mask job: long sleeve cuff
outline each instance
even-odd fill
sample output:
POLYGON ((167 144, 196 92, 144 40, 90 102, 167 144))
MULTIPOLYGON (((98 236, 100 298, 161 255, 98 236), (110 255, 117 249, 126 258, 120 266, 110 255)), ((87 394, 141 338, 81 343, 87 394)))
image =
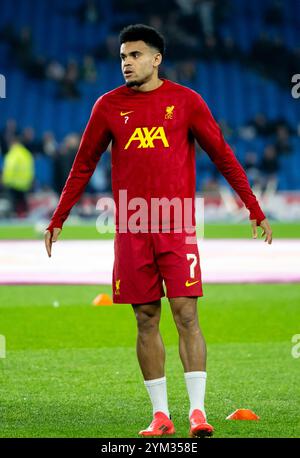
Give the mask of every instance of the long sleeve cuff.
POLYGON ((266 217, 262 210, 261 209, 258 203, 256 201, 256 204, 254 205, 249 209, 250 213, 249 219, 252 220, 256 220, 258 226, 260 224, 266 217))

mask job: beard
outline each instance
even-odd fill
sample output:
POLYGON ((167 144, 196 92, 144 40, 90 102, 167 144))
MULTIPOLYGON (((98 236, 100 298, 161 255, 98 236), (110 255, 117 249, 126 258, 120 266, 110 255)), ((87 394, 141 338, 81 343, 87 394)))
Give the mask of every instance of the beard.
POLYGON ((130 87, 137 86, 139 87, 140 86, 143 84, 144 84, 145 81, 140 81, 135 80, 127 82, 126 81, 126 86, 130 88, 130 87))
POLYGON ((125 82, 126 86, 130 88, 135 86, 138 87, 139 87, 148 82, 151 78, 152 74, 149 74, 145 76, 141 79, 139 81, 138 79, 127 82, 125 82))

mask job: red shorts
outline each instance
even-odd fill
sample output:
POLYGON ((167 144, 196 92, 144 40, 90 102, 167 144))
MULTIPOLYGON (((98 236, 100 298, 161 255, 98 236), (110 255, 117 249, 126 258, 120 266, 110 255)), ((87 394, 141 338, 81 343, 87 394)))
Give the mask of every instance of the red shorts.
POLYGON ((168 298, 187 296, 203 296, 199 253, 195 233, 193 238, 185 233, 116 233, 114 243, 114 252, 115 256, 113 272, 113 303, 124 303, 137 304, 147 303, 158 300, 165 295, 163 281, 166 287, 168 298), (188 239, 193 243, 187 243, 188 239))

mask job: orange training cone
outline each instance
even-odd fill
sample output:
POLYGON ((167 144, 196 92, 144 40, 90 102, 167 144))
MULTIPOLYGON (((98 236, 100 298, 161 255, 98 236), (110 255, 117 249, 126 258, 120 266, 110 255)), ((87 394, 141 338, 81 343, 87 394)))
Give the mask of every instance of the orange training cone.
POLYGON ((226 417, 226 420, 258 420, 261 418, 255 414, 252 410, 248 409, 238 409, 233 412, 233 413, 226 417))
POLYGON ((111 297, 107 294, 103 293, 105 294, 100 294, 92 301, 93 305, 98 306, 109 306, 113 305, 113 303, 111 297))

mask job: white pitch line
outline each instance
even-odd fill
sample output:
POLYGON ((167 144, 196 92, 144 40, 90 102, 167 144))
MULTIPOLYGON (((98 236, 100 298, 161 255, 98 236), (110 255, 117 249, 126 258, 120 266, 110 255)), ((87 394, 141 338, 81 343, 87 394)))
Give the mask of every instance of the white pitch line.
MULTIPOLYGON (((113 261, 113 240, 92 241, 60 241, 53 245, 52 257, 49 259, 46 253, 43 241, 0 241, 0 284, 111 284, 113 261)), ((251 240, 206 239, 198 241, 203 283, 285 282, 300 282, 300 239, 294 240, 276 240, 270 247, 262 240, 251 240)))

